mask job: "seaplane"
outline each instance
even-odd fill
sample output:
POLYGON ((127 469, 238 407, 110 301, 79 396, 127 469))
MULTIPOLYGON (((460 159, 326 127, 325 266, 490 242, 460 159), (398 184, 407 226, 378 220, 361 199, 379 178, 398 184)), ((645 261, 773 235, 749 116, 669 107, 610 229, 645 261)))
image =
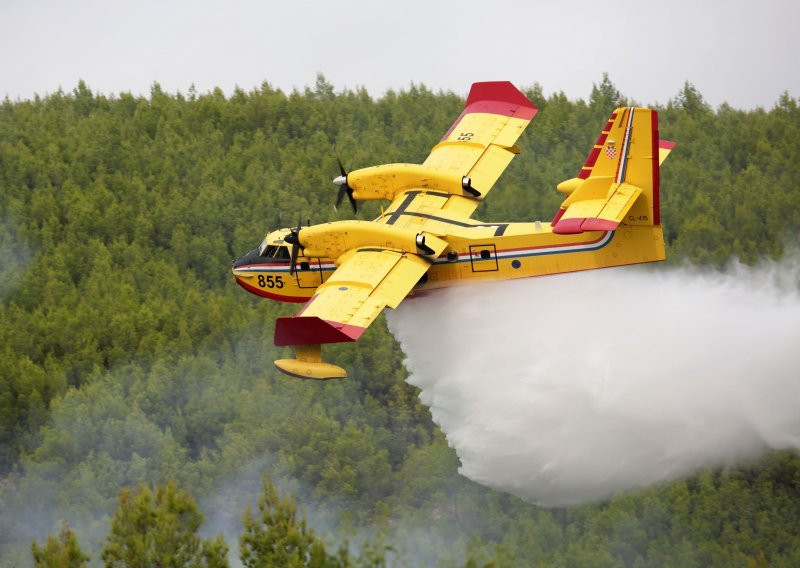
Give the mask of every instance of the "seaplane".
POLYGON ((612 112, 576 177, 556 185, 565 198, 550 222, 483 222, 470 217, 520 150, 516 143, 539 109, 509 81, 473 83, 463 111, 422 164, 394 163, 347 171, 339 162, 340 174, 333 182, 339 186, 336 207, 347 197, 354 211, 362 200, 384 200, 390 203, 375 220, 345 220, 306 226, 298 225, 268 232, 260 245, 232 263, 234 280, 248 292, 276 301, 303 303, 297 315, 277 317, 273 341, 277 347, 293 347, 295 358, 275 360, 276 368, 289 376, 321 380, 347 377, 345 369, 322 360, 322 344, 356 342, 385 308, 395 309, 406 298, 425 291, 470 283, 539 276, 665 260, 665 248, 659 210, 659 170, 675 143, 659 140, 657 111, 645 108, 621 107, 612 112))

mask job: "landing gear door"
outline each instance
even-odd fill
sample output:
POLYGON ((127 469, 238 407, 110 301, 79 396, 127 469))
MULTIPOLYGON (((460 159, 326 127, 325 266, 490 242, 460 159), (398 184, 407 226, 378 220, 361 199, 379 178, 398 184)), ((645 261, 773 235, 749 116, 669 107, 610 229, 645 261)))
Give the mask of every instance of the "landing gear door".
POLYGON ((299 259, 296 265, 295 276, 299 288, 315 288, 322 284, 321 269, 320 261, 316 259, 299 259))
POLYGON ((471 267, 473 272, 483 272, 498 271, 498 266, 496 248, 494 244, 484 244, 480 245, 470 245, 470 253, 471 267))

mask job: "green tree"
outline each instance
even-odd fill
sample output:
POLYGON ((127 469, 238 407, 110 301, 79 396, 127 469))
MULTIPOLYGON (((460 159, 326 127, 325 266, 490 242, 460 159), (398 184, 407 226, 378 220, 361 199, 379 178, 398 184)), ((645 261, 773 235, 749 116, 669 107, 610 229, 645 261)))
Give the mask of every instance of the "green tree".
POLYGON ((175 482, 171 481, 165 485, 156 486, 154 493, 146 486, 142 486, 136 491, 124 490, 119 497, 119 506, 114 515, 110 532, 102 551, 102 557, 107 566, 115 568, 178 567, 186 566, 215 568, 228 566, 227 557, 228 548, 221 535, 214 539, 202 539, 196 534, 203 520, 203 515, 198 510, 195 502, 185 491, 179 490, 175 482))
POLYGON ((324 545, 307 525, 304 513, 298 514, 295 496, 285 497, 280 496, 271 479, 265 478, 263 482, 263 491, 258 500, 259 517, 254 517, 248 504, 243 517, 244 530, 239 539, 241 561, 249 568, 272 567, 303 567, 307 566, 320 567, 341 565, 334 558, 328 555, 324 545))
POLYGON ((679 107, 687 112, 689 116, 696 117, 710 113, 710 107, 705 101, 702 95, 692 83, 686 81, 683 87, 676 97, 674 103, 679 107))
POLYGON ((589 101, 590 105, 601 117, 609 115, 611 111, 621 104, 622 97, 620 93, 613 84, 609 78, 608 73, 604 71, 600 85, 593 85, 589 101))
POLYGON ((65 521, 57 538, 50 534, 44 546, 40 547, 37 542, 33 541, 31 547, 35 568, 82 568, 87 566, 91 558, 82 552, 75 535, 65 521))

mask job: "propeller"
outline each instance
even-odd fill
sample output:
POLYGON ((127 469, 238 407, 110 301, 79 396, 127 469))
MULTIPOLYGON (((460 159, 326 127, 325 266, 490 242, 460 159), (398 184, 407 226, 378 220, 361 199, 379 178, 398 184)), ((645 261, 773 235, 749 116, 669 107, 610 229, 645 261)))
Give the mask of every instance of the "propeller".
POLYGON ((293 276, 296 270, 296 264, 300 246, 299 234, 300 232, 302 220, 302 215, 299 215, 298 219, 298 223, 296 227, 291 229, 289 234, 284 237, 284 241, 292 245, 291 253, 290 276, 293 276))
POLYGON ((341 204, 346 193, 348 197, 355 214, 357 211, 357 203, 353 196, 353 190, 347 183, 347 173, 340 159, 337 156, 337 160, 341 174, 333 180, 333 183, 339 186, 339 189, 334 208, 338 210, 338 208, 341 204))

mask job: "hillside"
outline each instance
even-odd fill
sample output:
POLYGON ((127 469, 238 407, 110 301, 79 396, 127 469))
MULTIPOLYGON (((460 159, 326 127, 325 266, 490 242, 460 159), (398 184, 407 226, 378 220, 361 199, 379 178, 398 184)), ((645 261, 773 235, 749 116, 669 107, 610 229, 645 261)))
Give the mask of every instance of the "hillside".
MULTIPOLYGON (((608 502, 567 509, 542 509, 472 483, 457 474, 458 460, 406 379, 404 355, 381 321, 356 345, 336 347, 335 361, 350 370, 351 380, 321 384, 289 380, 274 371, 273 321, 295 308, 258 299, 238 289, 229 273, 230 261, 258 243, 267 230, 291 224, 298 215, 316 222, 347 218, 348 211, 333 212, 338 154, 349 169, 394 161, 420 162, 462 109, 463 99, 416 86, 375 99, 363 91, 338 93, 320 76, 315 87, 288 94, 265 85, 253 92, 167 94, 155 84, 149 97, 95 95, 83 82, 72 92, 0 104, 0 560, 21 562, 29 556, 30 541, 58 531, 62 519, 68 520, 85 549, 96 550, 122 488, 174 480, 198 500, 212 532, 238 533, 245 501, 254 501, 265 471, 309 507, 311 521, 324 532, 357 539, 366 532, 384 534, 408 563, 463 562, 468 553, 480 561, 495 557, 500 565, 613 566, 800 565, 800 456, 779 451, 733 469, 710 469, 682 481, 621 496, 608 502)), ((719 269, 735 257, 748 264, 782 256, 800 231, 800 108, 788 93, 770 110, 711 109, 688 83, 660 113, 661 137, 679 142, 662 172, 662 218, 668 242, 668 263, 690 262, 719 269)), ((561 200, 554 185, 574 176, 619 94, 605 77, 587 101, 545 96, 537 85, 526 91, 541 111, 518 143, 523 149, 475 217, 510 221, 551 218, 561 200)), ((369 219, 379 210, 375 203, 365 205, 358 218, 369 219)))

